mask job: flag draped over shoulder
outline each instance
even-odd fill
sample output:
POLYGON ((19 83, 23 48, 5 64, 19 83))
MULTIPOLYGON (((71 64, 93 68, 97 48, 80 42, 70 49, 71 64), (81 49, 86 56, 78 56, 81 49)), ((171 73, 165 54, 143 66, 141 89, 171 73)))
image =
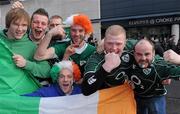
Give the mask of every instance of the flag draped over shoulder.
POLYGON ((81 94, 68 96, 58 97, 37 98, 20 96, 2 95, 0 95, 0 113, 5 114, 136 114, 136 104, 134 98, 132 89, 130 89, 128 85, 119 86, 107 89, 101 90, 89 96, 84 96, 81 94))
POLYGON ((12 58, 13 54, 13 53, 9 47, 4 43, 2 39, 0 39, 0 70, 1 68, 0 75, 0 94, 11 94, 9 93, 16 94, 22 94, 34 91, 39 88, 37 84, 28 72, 24 71, 22 68, 18 68, 15 64, 12 58))

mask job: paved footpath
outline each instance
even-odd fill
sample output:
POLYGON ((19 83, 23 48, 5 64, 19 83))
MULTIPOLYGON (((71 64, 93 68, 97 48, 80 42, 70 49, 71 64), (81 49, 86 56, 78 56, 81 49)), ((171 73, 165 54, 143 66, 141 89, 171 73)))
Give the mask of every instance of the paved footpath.
POLYGON ((168 94, 166 95, 167 101, 166 100, 167 104, 167 114, 180 114, 180 81, 175 81, 173 79, 171 84, 167 86, 168 94))

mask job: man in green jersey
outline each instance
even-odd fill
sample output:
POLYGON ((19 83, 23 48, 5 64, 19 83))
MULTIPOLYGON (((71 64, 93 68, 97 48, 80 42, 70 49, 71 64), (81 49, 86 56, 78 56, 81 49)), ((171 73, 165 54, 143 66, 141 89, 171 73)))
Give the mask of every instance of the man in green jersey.
POLYGON ((64 42, 51 46, 53 47, 48 47, 50 42, 53 37, 54 36, 59 35, 64 37, 65 36, 65 32, 61 25, 59 25, 55 27, 48 32, 45 37, 40 44, 36 52, 35 57, 36 60, 43 60, 58 57, 60 61, 61 60, 68 60, 68 59, 72 60, 77 64, 79 65, 82 73, 83 73, 84 69, 84 64, 85 66, 86 62, 92 53, 94 53, 95 49, 95 47, 89 44, 84 41, 85 35, 92 32, 93 31, 92 24, 88 16, 84 14, 75 14, 67 18, 67 20, 65 21, 67 25, 70 25, 70 31, 71 41, 64 42))
POLYGON ((118 95, 121 96, 122 100, 122 104, 125 106, 120 106, 119 111, 120 113, 121 111, 124 113, 131 114, 135 114, 136 112, 135 100, 133 94, 134 96, 133 91, 131 87, 127 86, 125 74, 125 70, 130 68, 132 64, 133 60, 133 56, 130 52, 124 51, 124 49, 126 42, 126 32, 124 28, 122 26, 118 25, 113 25, 109 27, 108 27, 105 33, 103 49, 95 53, 90 57, 85 67, 85 71, 83 79, 82 87, 82 91, 84 95, 89 95, 99 90, 116 86, 120 85, 121 89, 118 90, 123 92, 122 93, 118 95), (122 96, 127 96, 125 97, 122 96))
POLYGON ((134 48, 134 55, 135 61, 130 70, 125 73, 128 75, 130 80, 132 81, 136 97, 138 114, 166 114, 166 109, 165 96, 164 96, 167 92, 163 84, 162 83, 163 80, 171 78, 175 78, 180 77, 180 67, 166 62, 164 59, 159 56, 155 56, 155 51, 154 44, 150 41, 146 39, 140 39, 136 44, 134 48))

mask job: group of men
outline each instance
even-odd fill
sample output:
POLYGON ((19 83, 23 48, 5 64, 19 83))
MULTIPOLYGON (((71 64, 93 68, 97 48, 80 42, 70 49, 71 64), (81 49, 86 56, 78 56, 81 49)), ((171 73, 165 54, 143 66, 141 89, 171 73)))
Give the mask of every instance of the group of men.
POLYGON ((124 49, 132 41, 126 43, 126 31, 121 25, 113 25, 107 28, 103 42, 100 51, 96 51, 96 48, 85 41, 86 35, 91 34, 93 30, 92 24, 88 16, 84 14, 74 14, 67 18, 65 22, 70 26, 70 38, 66 38, 66 32, 62 25, 62 18, 56 15, 51 17, 49 22, 49 17, 47 12, 41 8, 35 11, 32 15, 31 20, 28 14, 23 8, 22 3, 16 2, 11 10, 6 14, 6 28, 0 32, 0 38, 4 45, 13 52, 12 58, 16 66, 26 74, 22 77, 16 75, 11 77, 4 78, 6 74, 0 75, 0 79, 4 80, 0 84, 0 90, 5 91, 4 87, 8 88, 6 92, 20 95, 48 97, 70 95, 82 93, 88 95, 92 94, 98 90, 121 85, 122 96, 126 96, 126 103, 127 107, 119 110, 128 114, 135 114, 136 110, 129 110, 130 107, 136 107, 135 102, 135 98, 137 104, 137 114, 166 114, 165 95, 166 91, 162 81, 171 78, 179 79, 180 75, 180 67, 173 64, 179 64, 180 60, 177 58, 180 56, 171 50, 164 53, 164 59, 158 56, 155 56, 155 48, 153 43, 147 39, 142 39, 138 41, 133 45, 130 48, 124 49), (45 78, 49 77, 54 78, 55 84, 48 87, 40 88, 40 83, 35 78, 38 77, 45 78), (51 68, 46 60, 52 59, 57 58, 59 61, 51 68), (63 42, 53 42, 51 45, 51 41, 57 38, 63 42), (27 31, 30 24, 30 32, 27 31), (65 39, 71 39, 69 40, 63 40, 65 39), (16 8, 17 6, 21 8, 16 8))

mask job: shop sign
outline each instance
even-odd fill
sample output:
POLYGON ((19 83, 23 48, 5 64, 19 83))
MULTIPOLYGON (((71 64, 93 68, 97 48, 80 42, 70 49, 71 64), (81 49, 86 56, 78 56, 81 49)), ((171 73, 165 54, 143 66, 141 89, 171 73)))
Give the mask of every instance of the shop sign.
POLYGON ((133 20, 129 20, 128 23, 129 26, 142 25, 140 26, 145 25, 152 25, 167 24, 180 23, 180 16, 173 16, 171 17, 162 17, 148 18, 139 19, 133 20))

